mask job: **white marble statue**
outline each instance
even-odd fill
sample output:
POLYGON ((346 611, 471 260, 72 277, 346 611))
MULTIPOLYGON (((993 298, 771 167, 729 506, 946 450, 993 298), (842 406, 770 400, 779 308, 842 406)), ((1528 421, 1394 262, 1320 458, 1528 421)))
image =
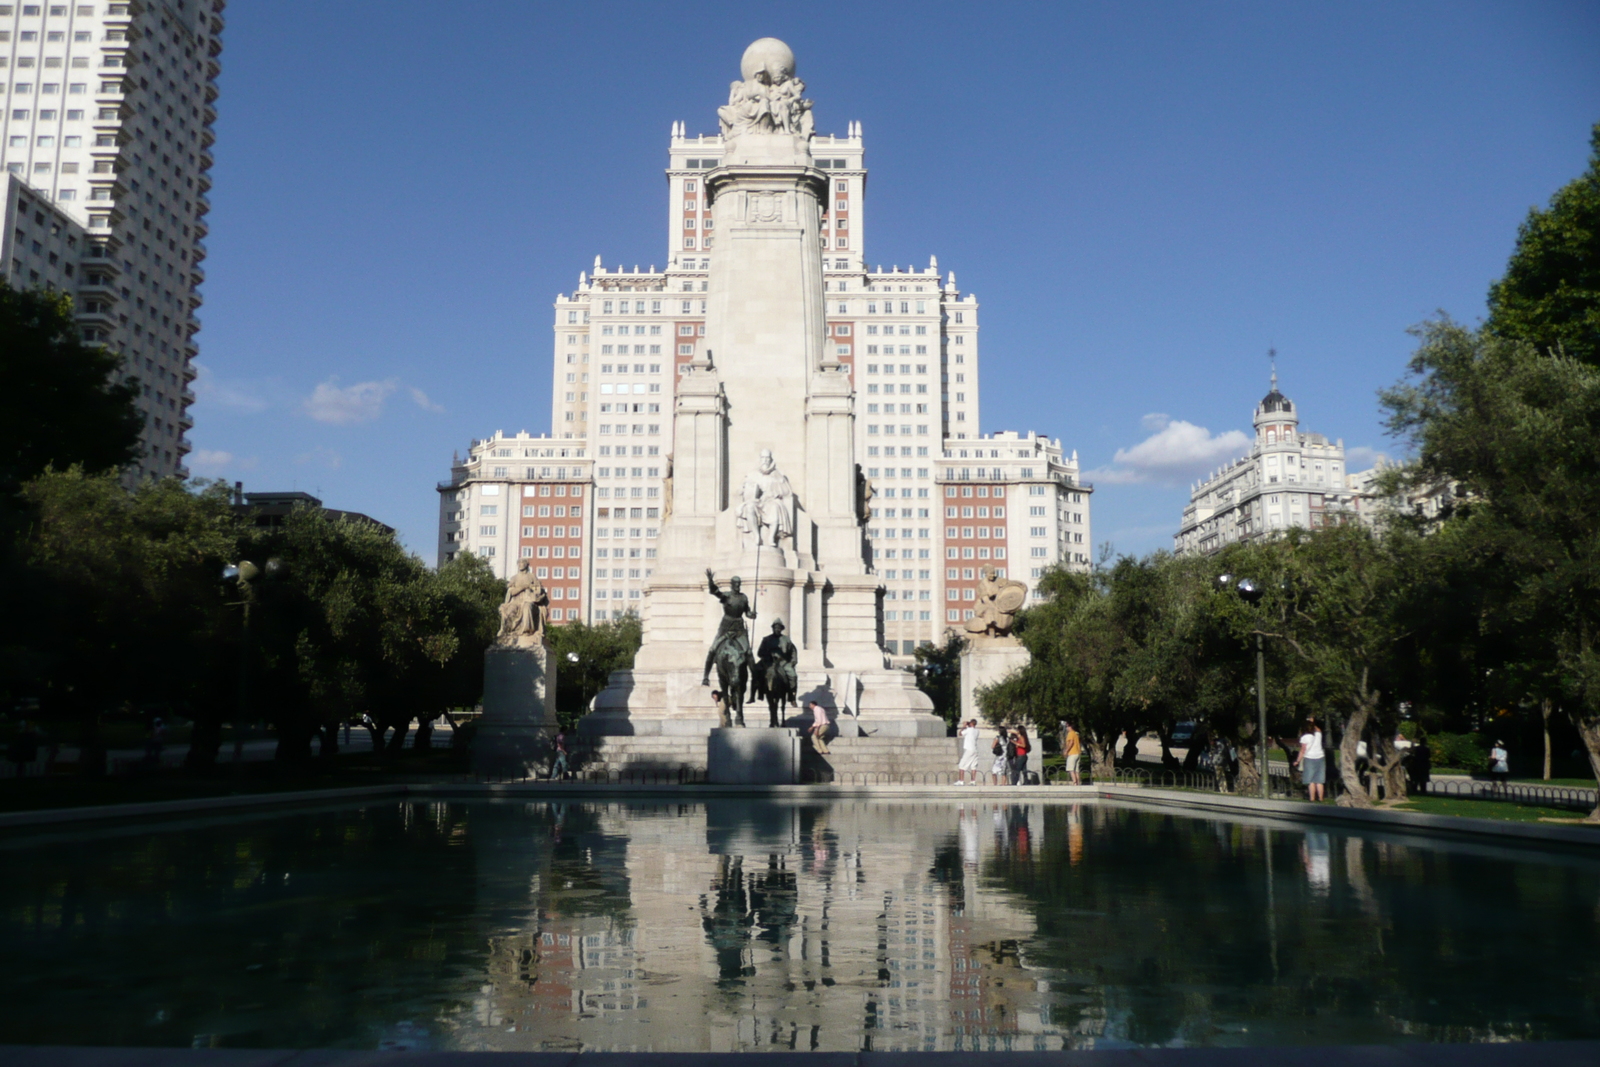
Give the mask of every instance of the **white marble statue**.
POLYGON ((751 44, 740 61, 743 80, 731 84, 729 103, 718 110, 722 136, 729 140, 745 132, 764 133, 786 133, 809 139, 813 131, 812 101, 803 98, 805 84, 795 77, 794 53, 784 43, 773 38, 763 38, 751 44))
POLYGON ((767 545, 777 547, 780 539, 793 536, 793 491, 788 478, 777 468, 771 450, 762 449, 759 466, 745 478, 741 492, 741 501, 737 514, 737 523, 747 546, 767 545))

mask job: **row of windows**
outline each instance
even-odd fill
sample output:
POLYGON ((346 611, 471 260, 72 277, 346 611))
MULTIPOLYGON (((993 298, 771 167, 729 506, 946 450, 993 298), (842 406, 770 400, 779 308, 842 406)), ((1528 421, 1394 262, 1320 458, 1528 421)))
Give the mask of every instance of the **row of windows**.
MULTIPOLYGON (((42 13, 42 6, 38 4, 23 4, 21 13, 25 17, 40 17, 42 13)), ((69 5, 61 4, 48 5, 48 14, 52 17, 67 17, 69 5)), ((107 13, 112 15, 127 14, 129 6, 127 3, 114 3, 109 5, 107 13)), ((77 5, 76 14, 81 17, 93 17, 95 9, 94 5, 77 5)), ((0 16, 11 16, 14 12, 14 4, 0 4, 0 16)))
MULTIPOLYGON (((958 548, 949 546, 946 550, 946 558, 951 560, 958 559, 1006 559, 1006 551, 1004 547, 997 546, 992 549, 985 547, 966 547, 958 548)), ((1044 554, 1044 549, 1037 549, 1032 551, 1040 556, 1044 554)))
MULTIPOLYGON (((880 445, 869 445, 867 451, 868 458, 880 457, 880 445)), ((882 457, 895 457, 895 446, 884 446, 882 450, 882 457)), ((912 450, 910 446, 905 446, 900 448, 899 456, 907 458, 912 457, 912 450)), ((924 446, 916 446, 916 454, 919 458, 928 456, 928 448, 924 446)), ((892 477, 892 467, 885 470, 885 477, 892 477)), ((926 477, 925 473, 919 467, 919 476, 926 477)), ((902 476, 910 476, 903 472, 902 476)))

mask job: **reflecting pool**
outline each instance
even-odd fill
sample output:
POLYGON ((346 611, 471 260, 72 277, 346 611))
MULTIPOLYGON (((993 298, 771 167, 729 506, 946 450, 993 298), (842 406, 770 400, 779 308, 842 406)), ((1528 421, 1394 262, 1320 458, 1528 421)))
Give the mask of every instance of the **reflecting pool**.
POLYGON ((795 804, 732 800, 688 803, 407 802, 0 837, 0 1043, 638 1051, 1009 1049, 1600 1037, 1600 861, 1589 855, 1184 816, 1104 803, 850 802, 795 804))

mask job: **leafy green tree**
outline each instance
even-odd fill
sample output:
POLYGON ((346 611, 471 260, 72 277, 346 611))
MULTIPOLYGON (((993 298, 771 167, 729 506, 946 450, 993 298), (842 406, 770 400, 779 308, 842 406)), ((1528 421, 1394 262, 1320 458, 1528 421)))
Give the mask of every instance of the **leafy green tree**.
POLYGON ((47 471, 24 485, 19 497, 31 522, 16 546, 22 568, 15 573, 6 642, 0 652, 4 691, 11 697, 38 697, 52 718, 76 721, 91 729, 104 713, 120 708, 156 709, 204 719, 229 702, 236 682, 235 624, 222 599, 219 577, 224 562, 234 556, 241 532, 224 486, 203 486, 196 493, 175 480, 144 482, 129 492, 111 471, 93 475, 76 468, 47 471))
POLYGON ((52 466, 61 471, 77 465, 92 474, 120 467, 135 460, 142 419, 136 407, 137 384, 120 380, 120 359, 98 346, 85 344, 73 319, 71 299, 63 294, 38 290, 18 291, 0 282, 0 377, 7 385, 0 393, 0 494, 9 497, 25 482, 52 466))
MULTIPOLYGON (((1600 774, 1600 577, 1600 367, 1566 353, 1441 321, 1420 328, 1420 345, 1410 365, 1411 378, 1383 394, 1391 430, 1415 445, 1418 459, 1408 478, 1415 484, 1456 483, 1460 500, 1446 527, 1484 563, 1487 572, 1486 629, 1542 647, 1523 653, 1524 668, 1513 673, 1523 678, 1533 700, 1556 699, 1572 719, 1588 751, 1592 769, 1600 774)), ((1600 808, 1590 818, 1600 822, 1600 808)))
POLYGON ((1058 732, 1063 719, 1073 722, 1088 748, 1093 776, 1109 781, 1113 775, 1116 739, 1134 724, 1128 707, 1117 699, 1116 679, 1129 649, 1129 639, 1114 611, 1111 575, 1103 570, 1086 575, 1057 568, 1046 572, 1036 585, 1046 600, 1021 612, 1015 632, 1030 654, 1029 664, 996 684, 977 690, 979 703, 990 722, 1029 721, 1040 735, 1058 732))
POLYGON ((1588 171, 1557 192, 1546 209, 1533 209, 1523 224, 1505 275, 1490 288, 1488 333, 1503 339, 1528 342, 1542 354, 1557 350, 1589 366, 1600 366, 1600 124, 1596 124, 1591 135, 1591 159, 1588 171))
POLYGON ((337 724, 353 716, 370 715, 381 733, 393 727, 389 750, 401 749, 412 719, 430 720, 474 690, 470 671, 480 671, 495 612, 493 588, 472 563, 435 575, 404 549, 392 533, 362 520, 329 517, 318 508, 296 508, 279 527, 254 529, 243 551, 255 561, 280 560, 282 577, 254 582, 250 653, 252 698, 276 723, 280 759, 292 762, 308 759, 313 738, 320 738, 323 753, 337 751, 337 724))
POLYGON ((953 731, 958 728, 961 711, 961 655, 967 646, 966 640, 959 634, 951 633, 943 644, 922 643, 914 651, 915 663, 912 669, 918 688, 932 700, 935 713, 945 720, 948 728, 953 731))
POLYGON ((549 629, 551 649, 557 664, 557 712, 561 727, 571 730, 587 711, 594 698, 607 684, 611 672, 630 668, 642 641, 642 624, 636 615, 629 613, 620 619, 592 624, 572 622, 549 629))

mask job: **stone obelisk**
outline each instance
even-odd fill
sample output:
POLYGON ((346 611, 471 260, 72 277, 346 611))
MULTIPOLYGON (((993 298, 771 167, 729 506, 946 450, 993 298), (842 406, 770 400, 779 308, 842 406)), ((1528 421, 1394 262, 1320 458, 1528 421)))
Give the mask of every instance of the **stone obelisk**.
POLYGON ((894 736, 944 737, 946 730, 908 673, 889 669, 881 643, 881 587, 868 562, 861 474, 854 455, 855 392, 848 365, 829 359, 826 333, 820 224, 829 180, 811 158, 812 114, 788 46, 766 37, 747 48, 727 106, 719 109, 724 151, 720 165, 703 176, 715 219, 703 357, 679 377, 674 417, 673 510, 662 529, 657 566, 646 590, 643 644, 631 670, 615 672, 579 729, 590 735, 677 735, 702 738, 717 722, 702 681, 704 662, 722 613, 706 587, 708 565, 720 583, 739 575, 756 613, 756 634, 780 619, 798 649, 799 700, 859 708, 859 719, 841 727, 894 736), (840 692, 847 679, 860 695, 840 692))

